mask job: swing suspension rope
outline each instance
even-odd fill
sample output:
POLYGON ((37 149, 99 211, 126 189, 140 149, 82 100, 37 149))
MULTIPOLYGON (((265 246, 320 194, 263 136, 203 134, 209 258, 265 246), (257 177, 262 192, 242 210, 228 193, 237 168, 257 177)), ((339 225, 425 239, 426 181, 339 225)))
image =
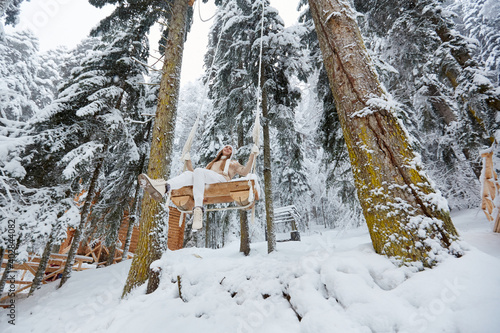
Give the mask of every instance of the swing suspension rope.
MULTIPOLYGON (((197 117, 183 148, 181 158, 184 162, 183 170, 185 171, 187 167, 185 156, 190 152, 191 148, 199 123, 204 105, 207 98, 208 87, 212 76, 216 58, 218 54, 224 28, 224 24, 223 24, 219 33, 216 47, 208 74, 207 80, 205 84, 201 105, 197 113, 197 117)), ((265 6, 265 0, 262 0, 261 28, 260 35, 259 65, 258 72, 257 100, 255 114, 255 120, 252 135, 254 144, 259 147, 260 139, 260 108, 262 91, 261 87, 262 73, 262 65, 263 43, 264 28, 265 6)), ((254 159, 252 167, 252 173, 255 173, 256 165, 256 159, 254 159)), ((198 8, 200 8, 200 4, 198 4, 198 8)))
POLYGON ((203 19, 201 15, 201 0, 200 0, 195 3, 195 4, 198 8, 199 19, 203 22, 207 22, 211 20, 217 15, 217 10, 210 18, 206 19, 203 19))
MULTIPOLYGON (((186 155, 190 152, 192 143, 198 126, 205 101, 207 98, 208 85, 212 76, 213 70, 218 53, 223 31, 224 31, 224 24, 223 24, 219 33, 218 40, 205 85, 201 104, 197 114, 197 117, 183 148, 182 155, 182 159, 184 162, 184 171, 187 167, 187 162, 186 155)), ((259 63, 258 70, 258 83, 256 91, 257 97, 254 128, 252 133, 254 145, 259 146, 260 138, 260 108, 262 91, 261 87, 262 73, 263 36, 264 32, 265 4, 265 0, 261 0, 262 4, 261 26, 260 37, 259 63)), ((251 216, 252 225, 255 219, 255 210, 253 185, 251 180, 249 180, 250 191, 249 196, 249 202, 246 206, 238 207, 213 208, 206 211, 219 211, 231 209, 243 209, 252 207, 251 216)), ((181 217, 179 221, 179 228, 183 220, 183 215, 187 213, 192 213, 192 211, 187 211, 181 210, 181 217)), ((255 173, 256 165, 256 157, 253 161, 252 169, 252 173, 255 173)), ((198 3, 198 9, 201 21, 206 22, 207 20, 203 20, 201 16, 200 5, 198 3)), ((171 193, 170 191, 167 202, 169 202, 171 193)), ((215 17, 217 13, 216 12, 209 20, 215 17)))
POLYGON ((200 107, 197 113, 197 117, 183 148, 182 155, 182 159, 184 162, 184 172, 187 168, 187 164, 186 166, 187 161, 184 157, 188 154, 191 149, 191 146, 195 136, 201 116, 205 101, 207 99, 208 89, 216 59, 218 53, 222 35, 223 30, 223 26, 221 26, 215 51, 211 64, 208 75, 207 80, 205 84, 201 102, 200 107))
MULTIPOLYGON (((265 1, 263 0, 262 3, 261 27, 260 36, 259 64, 258 71, 257 101, 255 115, 255 121, 253 131, 253 141, 256 146, 259 146, 260 136, 260 106, 262 94, 261 84, 262 76, 262 65, 263 43, 264 28, 265 8, 265 1)), ((256 166, 255 159, 254 159, 252 167, 252 173, 255 173, 256 166)))

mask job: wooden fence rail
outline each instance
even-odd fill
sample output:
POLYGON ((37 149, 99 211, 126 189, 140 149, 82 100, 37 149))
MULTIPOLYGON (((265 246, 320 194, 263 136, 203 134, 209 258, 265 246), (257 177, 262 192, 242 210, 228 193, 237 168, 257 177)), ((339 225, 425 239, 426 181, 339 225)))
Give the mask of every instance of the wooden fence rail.
MULTIPOLYGON (((33 279, 40 263, 40 257, 35 255, 30 255, 28 261, 21 263, 15 262, 12 267, 11 271, 16 274, 16 280, 12 283, 11 281, 7 281, 6 290, 8 285, 15 284, 15 291, 10 295, 4 296, 0 298, 0 304, 6 300, 15 295, 31 287, 33 282, 33 279)), ((45 284, 58 278, 58 274, 62 274, 67 258, 67 254, 58 254, 54 253, 51 254, 45 271, 45 275, 42 280, 42 284, 45 284)), ((91 257, 78 255, 75 258, 75 262, 72 270, 79 271, 91 268, 83 265, 86 263, 91 263, 95 260, 91 257)), ((1 268, 4 269, 8 266, 8 253, 5 253, 1 263, 1 268)))

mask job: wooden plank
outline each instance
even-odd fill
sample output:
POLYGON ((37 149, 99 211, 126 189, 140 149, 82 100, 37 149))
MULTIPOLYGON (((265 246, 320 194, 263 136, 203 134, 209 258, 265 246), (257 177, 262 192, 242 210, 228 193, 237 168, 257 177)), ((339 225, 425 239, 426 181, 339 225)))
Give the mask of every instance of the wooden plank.
POLYGON ((499 233, 500 233, 500 213, 498 213, 496 217, 495 224, 493 230, 494 232, 499 233))
POLYGON ((172 251, 180 249, 183 247, 184 236, 185 222, 185 214, 181 226, 179 226, 179 222, 181 215, 179 211, 174 208, 170 208, 169 222, 168 237, 167 245, 169 250, 173 250, 172 251))
MULTIPOLYGON (((227 196, 229 192, 234 192, 238 191, 249 190, 248 180, 239 181, 227 182, 212 184, 207 184, 205 187, 205 197, 227 196)), ((186 186, 179 189, 172 190, 172 197, 181 196, 192 196, 192 186, 186 186)), ((254 185, 256 181, 251 180, 252 184, 254 185)))
POLYGON ((222 196, 206 197, 204 199, 204 203, 205 205, 223 203, 229 203, 233 201, 232 197, 229 195, 224 195, 226 196, 222 196))
POLYGON ((23 285, 24 283, 24 285, 33 283, 30 281, 17 280, 13 283, 16 284, 23 285))
MULTIPOLYGON (((14 292, 13 294, 15 295, 22 291, 27 289, 31 287, 31 284, 27 285, 26 286, 19 289, 15 291, 14 292)), ((6 300, 11 298, 12 296, 13 295, 8 295, 1 298, 0 297, 0 302, 2 302, 6 300)))
POLYGON ((232 199, 242 206, 247 205, 249 202, 248 198, 249 200, 250 193, 249 188, 248 190, 242 191, 236 191, 230 192, 230 195, 232 199))
POLYGON ((179 196, 171 197, 172 202, 178 207, 184 210, 189 211, 193 209, 194 207, 194 200, 192 196, 188 195, 183 195, 179 196))
MULTIPOLYGON (((67 256, 63 254, 52 254, 49 258, 49 263, 45 270, 45 274, 41 282, 42 284, 46 284, 48 280, 63 272, 67 256)), ((30 261, 22 263, 13 263, 13 270, 18 271, 23 271, 23 278, 27 271, 36 276, 36 270, 40 263, 40 256, 32 256, 30 261)), ((82 267, 83 262, 92 262, 93 259, 85 256, 77 255, 75 258, 75 263, 72 268, 72 269, 77 271, 87 269, 82 267)), ((20 285, 26 285, 18 289, 14 293, 14 295, 31 287, 32 281, 15 280, 15 284, 20 285)), ((11 294, 0 299, 1 302, 13 296, 11 294)), ((2 267, 6 266, 8 262, 3 260, 2 261, 2 267)))
MULTIPOLYGON (((76 259, 88 262, 92 262, 93 260, 93 258, 86 256, 79 255, 75 255, 75 261, 76 259)), ((52 258, 58 258, 66 260, 67 258, 67 254, 57 254, 53 253, 49 256, 52 258)))
MULTIPOLYGON (((204 204, 229 203, 235 201, 231 195, 232 192, 242 192, 246 191, 248 193, 250 187, 247 180, 241 180, 243 181, 222 182, 224 183, 209 184, 205 186, 204 200, 204 204)), ((192 210, 190 209, 184 209, 181 203, 193 201, 194 206, 194 201, 192 193, 192 186, 186 186, 179 189, 172 190, 171 197, 173 203, 185 210, 192 210), (181 205, 177 205, 175 201, 180 201, 181 205)), ((258 200, 258 193, 255 187, 255 181, 251 180, 253 187, 255 200, 258 200)))

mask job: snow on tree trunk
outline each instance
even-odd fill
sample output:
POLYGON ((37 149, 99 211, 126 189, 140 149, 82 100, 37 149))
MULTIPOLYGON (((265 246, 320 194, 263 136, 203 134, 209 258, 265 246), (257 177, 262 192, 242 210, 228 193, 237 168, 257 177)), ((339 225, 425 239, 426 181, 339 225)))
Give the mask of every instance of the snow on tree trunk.
POLYGON ((29 296, 33 295, 34 292, 39 288, 42 283, 43 278, 45 275, 45 271, 47 267, 49 260, 53 243, 55 233, 57 228, 53 228, 50 234, 43 253, 40 260, 36 273, 33 279, 31 287, 29 291, 29 296))
MULTIPOLYGON (((140 187, 138 183, 136 185, 134 198, 132 203, 131 206, 131 213, 129 217, 129 221, 125 242, 121 259, 121 261, 123 261, 127 260, 127 258, 130 246, 133 230, 134 225, 136 220, 137 209, 138 197, 139 197, 140 187)), ((141 156, 141 170, 143 169, 142 166, 144 165, 145 157, 144 155, 142 158, 141 156)))
MULTIPOLYGON (((169 22, 169 30, 165 50, 164 62, 154 126, 147 174, 152 178, 168 178, 169 174, 170 158, 173 145, 180 81, 181 68, 185 34, 186 34, 188 2, 184 0, 175 0, 172 6, 172 16, 169 22)), ((142 284, 149 278, 148 293, 155 290, 159 281, 159 272, 150 270, 151 263, 160 258, 166 244, 162 244, 160 231, 163 227, 159 225, 159 218, 162 214, 162 205, 152 199, 149 195, 145 194, 142 204, 140 223, 140 233, 137 248, 123 292, 123 297, 135 287, 142 284)))
POLYGON ((101 155, 98 160, 91 179, 84 204, 82 208, 79 224, 75 230, 74 236, 71 245, 70 249, 67 255, 67 258, 64 269, 59 286, 59 289, 70 278, 76 254, 79 247, 80 242, 90 209, 91 204, 93 199, 99 176, 104 160, 105 153, 108 148, 108 144, 105 144, 101 155))
POLYGON ((117 246, 118 236, 120 225, 121 224, 117 224, 114 228, 114 230, 111 230, 111 244, 107 247, 108 249, 108 256, 105 265, 108 266, 112 265, 114 262, 116 251, 117 246))
POLYGON ((330 84, 335 100, 350 158, 358 196, 368 225, 374 249, 377 253, 388 255, 404 263, 420 265, 431 267, 438 261, 440 254, 449 253, 460 255, 460 249, 454 242, 459 238, 450 218, 446 200, 437 192, 421 168, 419 158, 412 150, 408 136, 402 124, 395 115, 394 111, 398 106, 383 89, 367 52, 355 19, 355 15, 348 3, 337 0, 309 0, 310 7, 330 84))
MULTIPOLYGON (((268 253, 273 252, 276 248, 276 240, 274 224, 273 196, 272 189, 271 154, 270 131, 266 88, 264 87, 265 81, 265 76, 262 75, 261 89, 262 93, 262 115, 264 119, 263 129, 264 159, 264 189, 265 197, 266 219, 266 235, 268 247, 268 253)), ((262 66, 262 74, 264 73, 264 66, 262 66)))
MULTIPOLYGON (((250 251, 250 242, 249 229, 247 213, 246 211, 240 210, 239 214, 240 220, 240 252, 247 256, 249 255, 250 251)), ((238 125, 238 147, 243 147, 245 139, 244 127, 241 121, 238 125)), ((241 156, 239 160, 240 164, 246 163, 241 156)), ((240 106, 241 109, 241 103, 240 106)))

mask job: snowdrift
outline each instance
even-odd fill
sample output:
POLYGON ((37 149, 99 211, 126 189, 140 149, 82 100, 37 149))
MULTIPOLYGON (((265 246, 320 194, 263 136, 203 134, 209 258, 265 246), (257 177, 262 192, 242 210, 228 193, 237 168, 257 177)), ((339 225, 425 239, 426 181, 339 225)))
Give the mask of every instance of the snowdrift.
POLYGON ((144 295, 145 286, 136 289, 125 299, 120 298, 131 261, 106 268, 73 273, 72 277, 60 290, 56 289, 57 283, 43 286, 32 298, 16 301, 16 326, 8 324, 7 310, 0 310, 0 332, 197 332, 317 333, 322 332, 406 332, 497 333, 500 326, 500 235, 491 233, 491 226, 480 210, 462 212, 453 219, 468 250, 462 258, 449 257, 434 269, 416 272, 407 267, 397 267, 388 259, 373 252, 367 229, 320 231, 302 234, 302 242, 279 243, 277 252, 268 255, 266 243, 252 244, 251 256, 245 257, 238 253, 239 244, 235 243, 218 250, 190 248, 167 253, 154 264, 162 269, 162 279, 158 290, 150 295, 144 295))

